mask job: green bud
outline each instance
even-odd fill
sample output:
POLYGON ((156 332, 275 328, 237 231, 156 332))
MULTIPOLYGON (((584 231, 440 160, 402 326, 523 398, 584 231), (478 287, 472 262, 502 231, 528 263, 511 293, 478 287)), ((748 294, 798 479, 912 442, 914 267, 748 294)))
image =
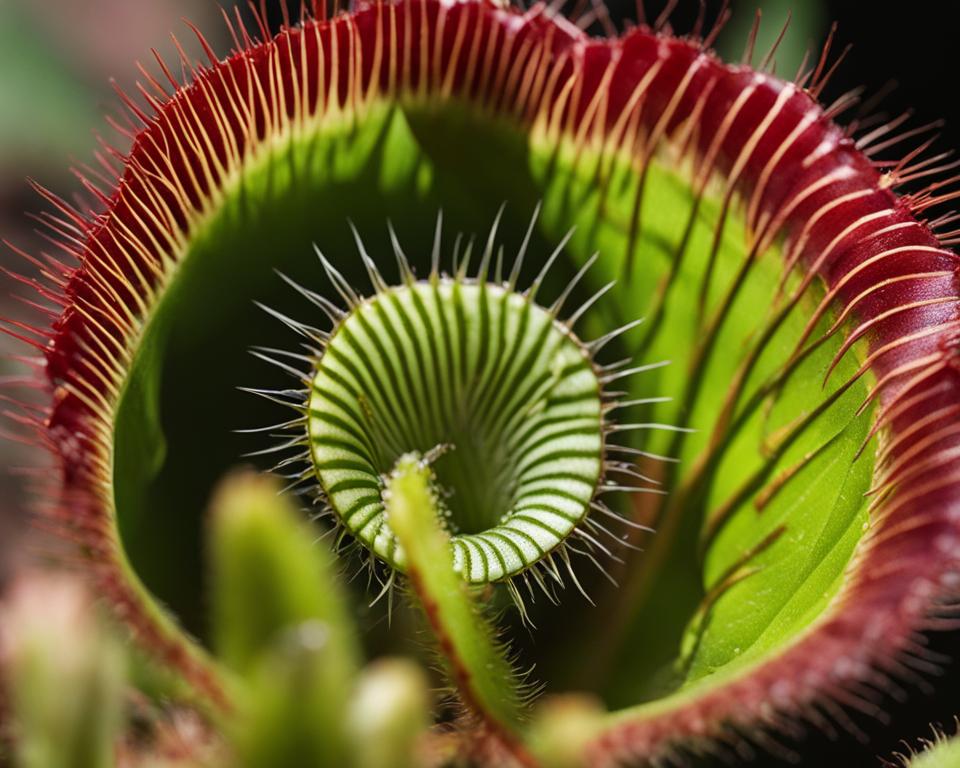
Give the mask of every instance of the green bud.
POLYGON ((419 764, 417 751, 419 739, 430 725, 430 697, 427 680, 421 668, 413 662, 402 659, 385 659, 371 664, 362 674, 350 706, 348 724, 356 768, 413 768, 419 764))
POLYGON ((271 646, 284 630, 315 620, 325 624, 328 636, 325 644, 339 660, 346 676, 351 676, 357 665, 353 631, 331 554, 325 545, 317 542, 317 531, 299 517, 271 478, 244 473, 233 476, 223 484, 212 505, 211 549, 214 644, 220 660, 242 674, 250 671, 264 650, 271 646))
POLYGON ((308 522, 300 520, 271 478, 242 473, 227 480, 213 503, 211 554, 215 646, 225 664, 238 672, 245 682, 231 732, 239 763, 250 768, 307 768, 349 765, 349 751, 345 737, 347 709, 358 665, 358 653, 353 630, 330 554, 308 522))
POLYGON ((105 768, 114 764, 115 739, 121 727, 125 665, 125 655, 116 638, 105 628, 87 592, 75 581, 44 574, 25 575, 13 587, 0 617, 12 712, 16 760, 19 768, 105 768))

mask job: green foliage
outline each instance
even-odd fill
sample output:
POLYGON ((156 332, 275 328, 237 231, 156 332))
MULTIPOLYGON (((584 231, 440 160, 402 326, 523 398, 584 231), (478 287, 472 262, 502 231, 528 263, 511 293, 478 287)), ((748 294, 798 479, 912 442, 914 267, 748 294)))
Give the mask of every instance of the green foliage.
MULTIPOLYGON (((844 389, 860 353, 851 349, 822 389, 821 380, 842 339, 835 334, 783 373, 820 295, 814 285, 795 301, 796 280, 781 285, 782 257, 775 242, 761 254, 752 254, 738 210, 725 209, 709 192, 697 200, 685 168, 670 168, 654 157, 646 168, 636 241, 631 243, 631 215, 638 174, 628 161, 517 133, 514 127, 452 104, 430 108, 374 106, 357 123, 330 123, 320 133, 279 146, 242 174, 200 230, 153 313, 118 411, 116 468, 118 524, 135 572, 191 626, 202 632, 200 594, 190 576, 196 556, 195 511, 213 476, 255 445, 230 430, 285 420, 289 415, 234 389, 239 384, 290 387, 289 376, 271 377, 246 351, 254 343, 276 346, 277 322, 252 306, 255 299, 297 319, 308 315, 273 269, 328 297, 333 289, 319 284, 313 241, 357 288, 369 282, 344 222, 350 217, 377 261, 392 250, 381 213, 388 209, 415 270, 428 269, 433 236, 433 212, 442 208, 448 231, 484 232, 503 200, 498 178, 508 168, 513 182, 501 232, 508 250, 517 247, 538 199, 544 202, 530 252, 547 253, 576 225, 555 279, 562 285, 596 251, 601 255, 570 304, 616 278, 613 298, 587 315, 585 336, 597 336, 645 315, 646 322, 610 347, 611 358, 631 356, 639 364, 670 360, 670 365, 635 381, 630 397, 670 396, 671 401, 638 406, 617 416, 625 421, 690 427, 693 433, 647 428, 619 436, 628 446, 680 458, 661 475, 670 493, 653 523, 658 532, 631 562, 624 584, 613 599, 611 624, 603 640, 612 646, 573 666, 560 645, 541 645, 537 658, 554 684, 588 679, 612 706, 636 704, 723 670, 741 669, 783 647, 814 621, 839 586, 853 547, 862 534, 872 451, 869 447, 853 462, 871 415, 854 413, 871 383, 868 375, 844 389), (176 370, 202 371, 205 387, 196 389, 189 378, 164 375, 176 370), (449 149, 450 134, 477 150, 467 153, 449 149), (178 572, 166 566, 173 551, 184 564, 178 572), (206 311, 212 294, 218 295, 218 313, 206 311), (231 274, 230 291, 219 290, 224 274, 231 274), (770 481, 778 492, 761 496, 770 481)), ((594 618, 566 600, 572 642, 590 642, 594 618)))
POLYGON ((424 672, 415 662, 404 659, 383 659, 372 663, 362 672, 349 710, 347 727, 354 750, 350 760, 358 768, 417 768, 419 747, 418 742, 430 724, 431 703, 424 672))
POLYGON ((234 725, 234 739, 240 762, 248 768, 296 768, 300 766, 322 766, 349 765, 352 750, 345 733, 347 707, 351 680, 345 680, 344 660, 336 654, 335 629, 317 619, 289 627, 259 658, 247 677, 249 688, 240 701, 238 716, 234 725))
MULTIPOLYGON (((409 660, 385 658, 362 670, 354 626, 346 612, 343 589, 328 549, 319 543, 270 478, 238 473, 225 482, 211 506, 210 539, 213 631, 232 696, 231 707, 197 728, 216 728, 226 741, 210 735, 213 758, 193 753, 185 740, 175 758, 147 743, 128 754, 127 762, 140 768, 163 766, 277 768, 408 768, 419 765, 420 738, 431 722, 428 683, 418 666, 409 660)), ((124 725, 153 711, 146 727, 161 732, 177 714, 168 710, 172 688, 162 673, 140 659, 128 668, 120 644, 78 583, 33 575, 17 586, 2 611, 2 647, 9 685, 17 768, 110 768, 120 747, 124 725), (152 709, 143 706, 149 696, 152 709)))
POLYGON ((548 698, 538 708, 529 733, 530 748, 545 767, 552 768, 579 768, 583 763, 582 757, 584 745, 595 736, 607 717, 599 700, 580 694, 569 694, 548 698))
POLYGON ((316 543, 318 532, 293 513, 274 481, 250 475, 239 475, 227 481, 212 505, 210 550, 214 645, 219 658, 228 666, 243 674, 258 662, 260 654, 275 643, 286 630, 299 626, 314 627, 292 646, 308 647, 323 634, 323 644, 341 681, 335 688, 343 689, 358 665, 353 628, 330 551, 316 543))
POLYGON ((222 662, 246 677, 248 688, 241 695, 235 736, 244 764, 251 767, 347 764, 349 749, 345 736, 347 706, 359 662, 351 625, 329 551, 315 544, 316 535, 292 513, 278 486, 269 480, 241 475, 227 482, 213 504, 211 545, 213 624, 215 646, 222 662))
POLYGON ((113 631, 102 622, 83 588, 76 582, 47 575, 22 576, 0 614, 10 700, 15 716, 13 721, 17 768, 110 768, 121 725, 125 655, 113 631))
POLYGON ((680 459, 662 473, 670 492, 653 524, 657 530, 644 556, 636 557, 614 604, 619 614, 605 695, 617 706, 657 697, 722 670, 732 672, 781 648, 813 622, 839 588, 853 548, 863 534, 868 501, 864 496, 873 475, 872 445, 861 451, 873 413, 857 413, 872 383, 869 375, 852 382, 863 353, 856 345, 839 362, 827 381, 826 374, 842 343, 842 334, 827 335, 829 316, 813 329, 803 355, 797 347, 822 294, 818 286, 783 277, 780 248, 775 242, 762 254, 753 253, 743 223, 708 194, 699 199, 680 173, 654 158, 646 169, 639 218, 643 224, 630 277, 626 276, 635 175, 627 161, 584 152, 568 165, 564 150, 537 146, 534 168, 548 192, 544 202, 545 227, 557 237, 570 219, 590 222, 575 233, 569 249, 581 261, 597 249, 602 257, 589 276, 596 281, 615 278, 614 298, 592 317, 596 334, 646 314, 646 322, 627 336, 622 350, 640 361, 667 359, 672 363, 636 385, 630 395, 670 394, 627 420, 690 427, 689 433, 652 429, 632 437, 631 446, 680 459))
MULTIPOLYGON (((739 206, 729 207, 720 188, 696 189, 692 169, 661 152, 638 162, 564 137, 548 137, 454 102, 422 103, 376 104, 270 142, 212 198, 147 313, 114 415, 113 496, 106 518, 116 523, 122 568, 162 629, 178 637, 182 627, 201 639, 184 641, 228 692, 232 708, 216 716, 226 741, 224 765, 410 768, 421 763, 421 736, 431 726, 431 703, 423 673, 409 660, 380 661, 363 669, 356 619, 375 624, 338 577, 334 556, 271 481, 245 474, 231 479, 213 501, 206 566, 199 518, 216 478, 254 445, 236 429, 280 421, 272 402, 254 404, 238 385, 292 386, 288 378, 270 380, 247 350, 260 343, 276 346, 277 324, 254 308, 254 301, 303 317, 275 269, 327 297, 309 254, 316 243, 352 285, 368 284, 344 223, 351 218, 373 252, 389 250, 382 212, 389 211, 420 275, 430 263, 433 215, 442 208, 449 228, 469 235, 487 229, 508 188, 511 200, 501 230, 509 248, 523 239, 530 212, 542 201, 531 251, 566 243, 551 289, 566 283, 597 251, 600 260, 571 295, 580 303, 612 279, 614 301, 584 317, 589 336, 601 337, 645 315, 646 323, 610 343, 610 357, 658 368, 653 377, 630 381, 625 429, 603 431, 604 404, 593 386, 608 368, 592 367, 572 331, 541 311, 525 336, 530 301, 517 317, 490 307, 485 288, 444 281, 456 300, 407 337, 439 294, 437 274, 401 296, 373 297, 324 339, 334 363, 299 376, 296 407, 307 429, 295 446, 309 453, 333 513, 380 558, 365 563, 373 576, 386 560, 422 611, 449 683, 486 738, 521 762, 577 766, 583 746, 604 724, 666 711, 774 656, 812 627, 835 596, 868 523, 868 491, 875 472, 869 373, 860 377, 861 345, 847 349, 829 314, 807 328, 823 296, 816 284, 785 276, 779 242, 754 242, 739 206), (567 538, 589 508, 609 452, 637 456, 668 492, 662 501, 617 510, 656 527, 657 536, 590 528, 647 549, 619 569, 623 587, 603 604, 601 634, 595 608, 569 607, 546 642, 530 643, 556 689, 583 679, 599 695, 556 702, 527 726, 526 690, 486 609, 504 605, 504 589, 467 584, 529 577, 551 602, 556 597, 517 540, 508 541, 510 562, 487 540, 500 568, 471 567, 465 538, 500 521, 503 502, 525 480, 512 474, 540 450, 579 453, 578 477, 567 465, 534 479, 552 491, 572 476, 577 491, 558 489, 579 506, 569 528, 555 532, 549 547, 527 533, 539 557, 554 546, 584 595, 601 580, 573 576, 567 538), (514 417, 524 430, 541 417, 560 426, 535 448, 489 426, 514 417), (527 380, 562 380, 569 368, 585 378, 548 405, 527 396, 527 380), (456 377, 482 357, 465 330, 479 326, 484 350, 498 332, 497 366, 474 379, 456 377), (459 396, 484 376, 484 407, 459 396), (439 487, 461 487, 457 519, 439 487), (434 456, 454 422, 454 454, 434 456), (363 373, 344 386, 343 358, 363 373), (350 525, 350 515, 373 505, 377 513, 350 525), (565 407, 588 399, 587 425, 580 410, 565 407), (412 369, 424 386, 410 387, 412 369)), ((83 619, 77 646, 61 660, 50 629, 15 620, 13 700, 23 768, 104 767, 120 725, 123 655, 93 620, 83 619), (72 681, 73 695, 53 695, 61 680, 72 681)), ((603 570, 622 542, 588 540, 587 557, 603 570)), ((957 755, 949 744, 933 747, 911 765, 950 766, 957 755)), ((379 626, 369 646, 396 648, 398 634, 379 626)), ((502 623, 531 621, 521 600, 502 623)), ((316 365, 321 351, 310 346, 302 359, 316 365)), ((551 617, 541 602, 529 613, 551 617)))

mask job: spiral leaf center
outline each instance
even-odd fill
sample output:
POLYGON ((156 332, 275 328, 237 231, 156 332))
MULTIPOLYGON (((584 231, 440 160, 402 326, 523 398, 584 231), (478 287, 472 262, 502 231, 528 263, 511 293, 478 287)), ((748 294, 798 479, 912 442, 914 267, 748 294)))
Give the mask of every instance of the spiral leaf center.
POLYGON ((348 529, 384 560, 402 568, 403 554, 384 514, 383 480, 401 456, 412 451, 431 457, 443 519, 453 538, 456 568, 471 582, 496 581, 517 574, 559 546, 586 516, 602 475, 603 427, 601 385, 587 350, 563 323, 528 297, 496 284, 447 277, 381 290, 358 305, 335 329, 316 364, 308 405, 308 429, 312 457, 320 485, 332 509, 348 529))

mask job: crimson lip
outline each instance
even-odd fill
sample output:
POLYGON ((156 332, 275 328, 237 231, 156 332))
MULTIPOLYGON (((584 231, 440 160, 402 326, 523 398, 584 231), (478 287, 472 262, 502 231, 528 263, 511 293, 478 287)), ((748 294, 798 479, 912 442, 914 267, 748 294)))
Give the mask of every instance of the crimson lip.
POLYGON ((58 506, 56 520, 80 540, 101 588, 147 644, 211 697, 222 698, 215 681, 175 637, 165 634, 119 575, 115 537, 102 494, 111 390, 123 378, 123 348, 133 336, 147 290, 157 287, 179 240, 189 236, 190 220, 249 142, 262 139, 276 122, 296 118, 298 105, 347 104, 372 92, 394 94, 398 88, 451 93, 528 124, 549 104, 559 127, 573 135, 621 131, 625 114, 643 104, 637 119, 650 147, 666 136, 690 145, 705 175, 717 171, 745 204, 748 227, 760 238, 785 237, 787 264, 821 279, 835 308, 850 309, 870 347, 866 364, 877 383, 871 395, 879 401, 878 425, 889 437, 882 458, 871 530, 859 546, 856 563, 842 597, 843 609, 824 618, 805 638, 744 678, 665 715, 618 725, 593 744, 596 762, 654 752, 682 737, 717 733, 722 722, 757 722, 768 704, 799 710, 813 699, 838 693, 872 667, 891 673, 917 631, 931 625, 931 599, 955 591, 960 547, 956 510, 960 497, 960 392, 957 258, 921 218, 932 207, 957 196, 936 186, 900 198, 895 185, 916 171, 910 158, 881 175, 871 159, 883 137, 853 141, 815 102, 830 71, 823 61, 807 79, 792 85, 765 73, 719 63, 696 41, 675 39, 640 28, 615 39, 593 39, 539 7, 525 13, 480 2, 458 3, 421 0, 392 5, 365 5, 350 13, 285 30, 269 42, 255 43, 240 29, 236 54, 197 73, 192 85, 150 83, 151 116, 128 99, 135 141, 114 188, 103 192, 86 182, 105 212, 87 216, 42 188, 41 192, 59 214, 49 224, 66 257, 41 264, 48 282, 41 292, 65 308, 51 327, 11 331, 41 338, 50 411, 34 421, 39 441, 49 447, 61 470, 49 493, 58 506), (250 101, 250 115, 223 107, 277 70, 283 99, 250 101), (334 55, 349 62, 325 88, 303 72, 331 71, 334 55), (153 180, 194 179, 167 187, 153 180), (198 140, 182 141, 185 130, 198 140))

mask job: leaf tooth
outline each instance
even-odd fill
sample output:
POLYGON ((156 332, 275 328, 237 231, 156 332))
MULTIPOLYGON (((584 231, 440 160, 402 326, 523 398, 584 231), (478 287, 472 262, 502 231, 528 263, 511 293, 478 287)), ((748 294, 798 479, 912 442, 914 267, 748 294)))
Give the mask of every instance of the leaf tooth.
POLYGON ((633 464, 627 462, 611 461, 609 460, 605 462, 604 469, 606 473, 615 473, 627 475, 648 483, 656 485, 661 485, 661 481, 650 477, 639 472, 633 464))
POLYGON ((608 343, 623 334, 644 323, 645 319, 642 317, 625 324, 590 342, 586 345, 592 356, 598 352, 608 343))
POLYGON ((582 551, 575 547, 568 541, 565 545, 558 550, 558 554, 569 575, 572 582, 580 593, 590 604, 595 606, 596 604, 586 591, 580 582, 577 578, 571 563, 569 553, 571 551, 584 556, 591 560, 601 572, 606 573, 597 560, 588 552, 582 551))
POLYGON ((587 518, 583 522, 593 531, 606 536, 615 542, 619 546, 623 546, 634 551, 639 552, 643 551, 641 548, 627 540, 625 535, 622 537, 618 536, 607 527, 595 519, 587 518))
POLYGON ((661 488, 650 488, 641 486, 612 483, 605 483, 598 486, 597 494, 612 493, 646 493, 658 495, 666 495, 667 492, 661 488))
POLYGON ((591 502, 591 507, 600 513, 617 520, 618 522, 635 529, 650 533, 656 533, 655 529, 637 522, 617 513, 610 509, 607 505, 596 501, 591 502))
POLYGON ((665 360, 652 363, 646 364, 608 374, 601 378, 601 383, 605 386, 609 383, 635 374, 649 371, 661 368, 671 364, 670 360, 665 360))
POLYGON ((339 322, 347 315, 342 309, 325 297, 304 287, 277 269, 276 274, 289 285, 314 305, 323 311, 334 325, 339 322))
POLYGON ((413 269, 397 238, 396 234, 391 222, 388 220, 387 226, 392 248, 397 266, 401 282, 408 285, 412 284, 417 280, 413 269))
POLYGON ((616 281, 611 281, 602 287, 589 298, 567 319, 566 324, 572 329, 584 314, 588 311, 593 304, 614 287, 616 281))
POLYGON ((309 380, 308 375, 293 366, 276 359, 255 349, 249 351, 252 356, 276 367, 300 381, 306 384, 309 380))
POLYGON ((388 289, 387 284, 373 260, 369 255, 358 231, 352 220, 348 219, 348 224, 354 238, 355 244, 366 270, 372 286, 377 293, 385 293, 388 289))
POLYGON ((335 268, 333 264, 329 261, 316 244, 314 244, 314 250, 328 278, 343 300, 349 307, 354 308, 358 306, 361 302, 361 298, 356 292, 340 271, 335 268))
POLYGON ((673 398, 667 396, 650 397, 627 400, 614 400, 604 404, 604 412, 609 413, 615 411, 637 406, 661 403, 672 402, 673 398))
MULTIPOLYGON (((564 236, 554 250, 547 259, 537 276, 524 294, 531 302, 535 300, 537 294, 547 274, 560 255, 561 255, 575 232, 575 228, 571 228, 564 236)), ((525 241, 521 253, 526 250, 526 239, 525 241)), ((523 256, 518 254, 518 263, 522 260, 523 256)), ((513 282, 509 289, 514 290, 513 282)), ((572 326, 572 322, 567 324, 572 326)))
POLYGON ((642 430, 659 430, 671 432, 688 433, 696 433, 697 429, 658 422, 636 422, 638 423, 612 424, 607 426, 607 432, 614 433, 642 430))
POLYGON ((242 458, 250 458, 268 455, 275 453, 283 452, 305 444, 303 435, 297 435, 286 442, 265 448, 252 451, 241 454, 242 458))
POLYGON ((324 334, 318 329, 295 320, 284 314, 258 301, 253 301, 254 305, 289 328, 305 338, 314 339, 323 338, 324 334))
POLYGON ((531 217, 530 221, 523 240, 512 267, 508 282, 508 288, 511 292, 515 291, 523 264, 532 236, 533 231, 541 210, 542 203, 538 202, 531 217))
POLYGON ((616 561, 623 562, 615 554, 598 539, 585 530, 583 527, 574 529, 572 535, 582 539, 591 550, 595 548, 616 561))
POLYGON ((270 354, 283 356, 309 365, 313 365, 315 361, 313 357, 299 353, 277 348, 257 345, 250 348, 252 352, 258 352, 270 355, 270 354))
POLYGON ((234 429, 230 431, 236 434, 255 434, 280 430, 296 428, 302 428, 304 421, 304 417, 297 417, 297 418, 276 424, 262 427, 234 429))
POLYGON ((538 568, 534 566, 527 571, 553 606, 560 604, 555 594, 548 589, 548 586, 538 568))
POLYGON ((506 206, 506 202, 502 202, 491 226, 478 270, 476 280, 480 283, 486 283, 488 277, 489 269, 495 248, 497 235, 502 217, 506 206))
POLYGON ((467 278, 470 264, 475 244, 475 239, 471 236, 468 240, 463 252, 462 257, 458 260, 458 254, 455 248, 453 260, 453 268, 455 279, 459 282, 464 282, 467 278))
POLYGON ((237 390, 253 394, 281 405, 293 408, 301 413, 305 413, 306 409, 306 393, 302 390, 285 389, 281 390, 253 388, 250 387, 238 386, 237 390))
POLYGON ((599 252, 594 252, 591 256, 577 272, 564 289, 560 295, 550 307, 548 312, 555 317, 561 312, 564 304, 573 290, 587 271, 593 266, 599 257, 599 252))
POLYGON ((608 442, 605 447, 608 452, 617 452, 629 455, 636 455, 645 458, 666 463, 678 463, 679 459, 677 458, 639 449, 631 446, 625 446, 612 444, 608 442))
POLYGON ((503 275, 504 257, 505 253, 504 248, 502 245, 497 248, 497 257, 495 267, 493 282, 498 285, 503 284, 503 275))

